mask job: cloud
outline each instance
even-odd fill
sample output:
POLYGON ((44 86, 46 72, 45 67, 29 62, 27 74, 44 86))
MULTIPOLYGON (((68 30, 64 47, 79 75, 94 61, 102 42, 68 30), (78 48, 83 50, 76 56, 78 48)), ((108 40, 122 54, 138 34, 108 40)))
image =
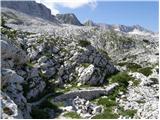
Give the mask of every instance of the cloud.
POLYGON ((44 4, 46 6, 51 9, 53 15, 54 13, 54 15, 60 13, 60 12, 57 8, 57 6, 60 6, 72 9, 74 9, 87 5, 93 10, 96 8, 97 4, 96 0, 52 0, 54 1, 48 0, 36 0, 36 2, 44 4))

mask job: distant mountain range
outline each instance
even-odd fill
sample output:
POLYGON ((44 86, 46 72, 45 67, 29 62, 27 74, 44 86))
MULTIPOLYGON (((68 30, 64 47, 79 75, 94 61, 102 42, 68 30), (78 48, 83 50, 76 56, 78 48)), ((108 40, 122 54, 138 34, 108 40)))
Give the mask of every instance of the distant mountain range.
POLYGON ((51 14, 51 10, 44 5, 40 3, 36 3, 35 1, 2 1, 1 4, 2 7, 5 7, 19 11, 24 13, 30 15, 44 19, 48 20, 55 23, 68 24, 80 26, 87 26, 100 27, 106 29, 111 29, 116 31, 125 32, 123 33, 140 34, 138 33, 143 34, 143 32, 148 33, 153 33, 153 32, 144 28, 139 25, 128 26, 124 25, 113 25, 101 23, 95 23, 91 20, 86 21, 83 25, 73 13, 61 14, 57 14, 56 16, 51 14))

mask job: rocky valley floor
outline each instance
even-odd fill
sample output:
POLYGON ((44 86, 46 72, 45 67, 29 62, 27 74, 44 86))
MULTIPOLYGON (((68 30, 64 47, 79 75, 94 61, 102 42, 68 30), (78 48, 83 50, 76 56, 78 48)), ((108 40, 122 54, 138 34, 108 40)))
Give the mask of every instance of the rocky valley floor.
POLYGON ((3 17, 1 29, 1 74, 2 78, 1 97, 2 109, 1 114, 2 114, 1 118, 53 118, 69 118, 104 119, 132 118, 137 119, 158 119, 159 111, 158 112, 159 92, 159 66, 158 61, 159 57, 158 44, 158 35, 149 32, 147 35, 132 35, 130 34, 97 27, 81 26, 67 25, 69 24, 53 25, 52 23, 39 19, 8 9, 2 9, 3 17), (17 23, 18 22, 23 22, 23 24, 17 23))

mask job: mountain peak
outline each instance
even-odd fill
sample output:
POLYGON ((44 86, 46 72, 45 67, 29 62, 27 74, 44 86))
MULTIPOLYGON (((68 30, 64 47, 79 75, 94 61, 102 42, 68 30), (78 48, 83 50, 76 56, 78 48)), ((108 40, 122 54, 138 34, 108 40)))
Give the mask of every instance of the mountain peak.
POLYGON ((75 15, 74 13, 68 13, 64 14, 56 14, 57 19, 61 22, 65 24, 71 24, 75 25, 82 26, 82 25, 78 19, 75 15))
POLYGON ((95 26, 96 25, 92 20, 88 20, 83 24, 86 26, 95 26))

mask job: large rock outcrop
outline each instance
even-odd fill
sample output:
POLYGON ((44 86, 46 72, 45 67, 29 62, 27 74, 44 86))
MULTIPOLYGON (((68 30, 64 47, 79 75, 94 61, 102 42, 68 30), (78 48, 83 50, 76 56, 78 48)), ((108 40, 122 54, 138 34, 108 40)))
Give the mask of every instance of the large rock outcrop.
POLYGON ((36 3, 35 1, 2 1, 1 4, 2 7, 5 7, 16 10, 17 11, 19 11, 27 14, 33 16, 48 20, 54 22, 58 23, 58 22, 55 17, 55 16, 51 14, 51 10, 49 9, 44 5, 40 3, 36 3))

